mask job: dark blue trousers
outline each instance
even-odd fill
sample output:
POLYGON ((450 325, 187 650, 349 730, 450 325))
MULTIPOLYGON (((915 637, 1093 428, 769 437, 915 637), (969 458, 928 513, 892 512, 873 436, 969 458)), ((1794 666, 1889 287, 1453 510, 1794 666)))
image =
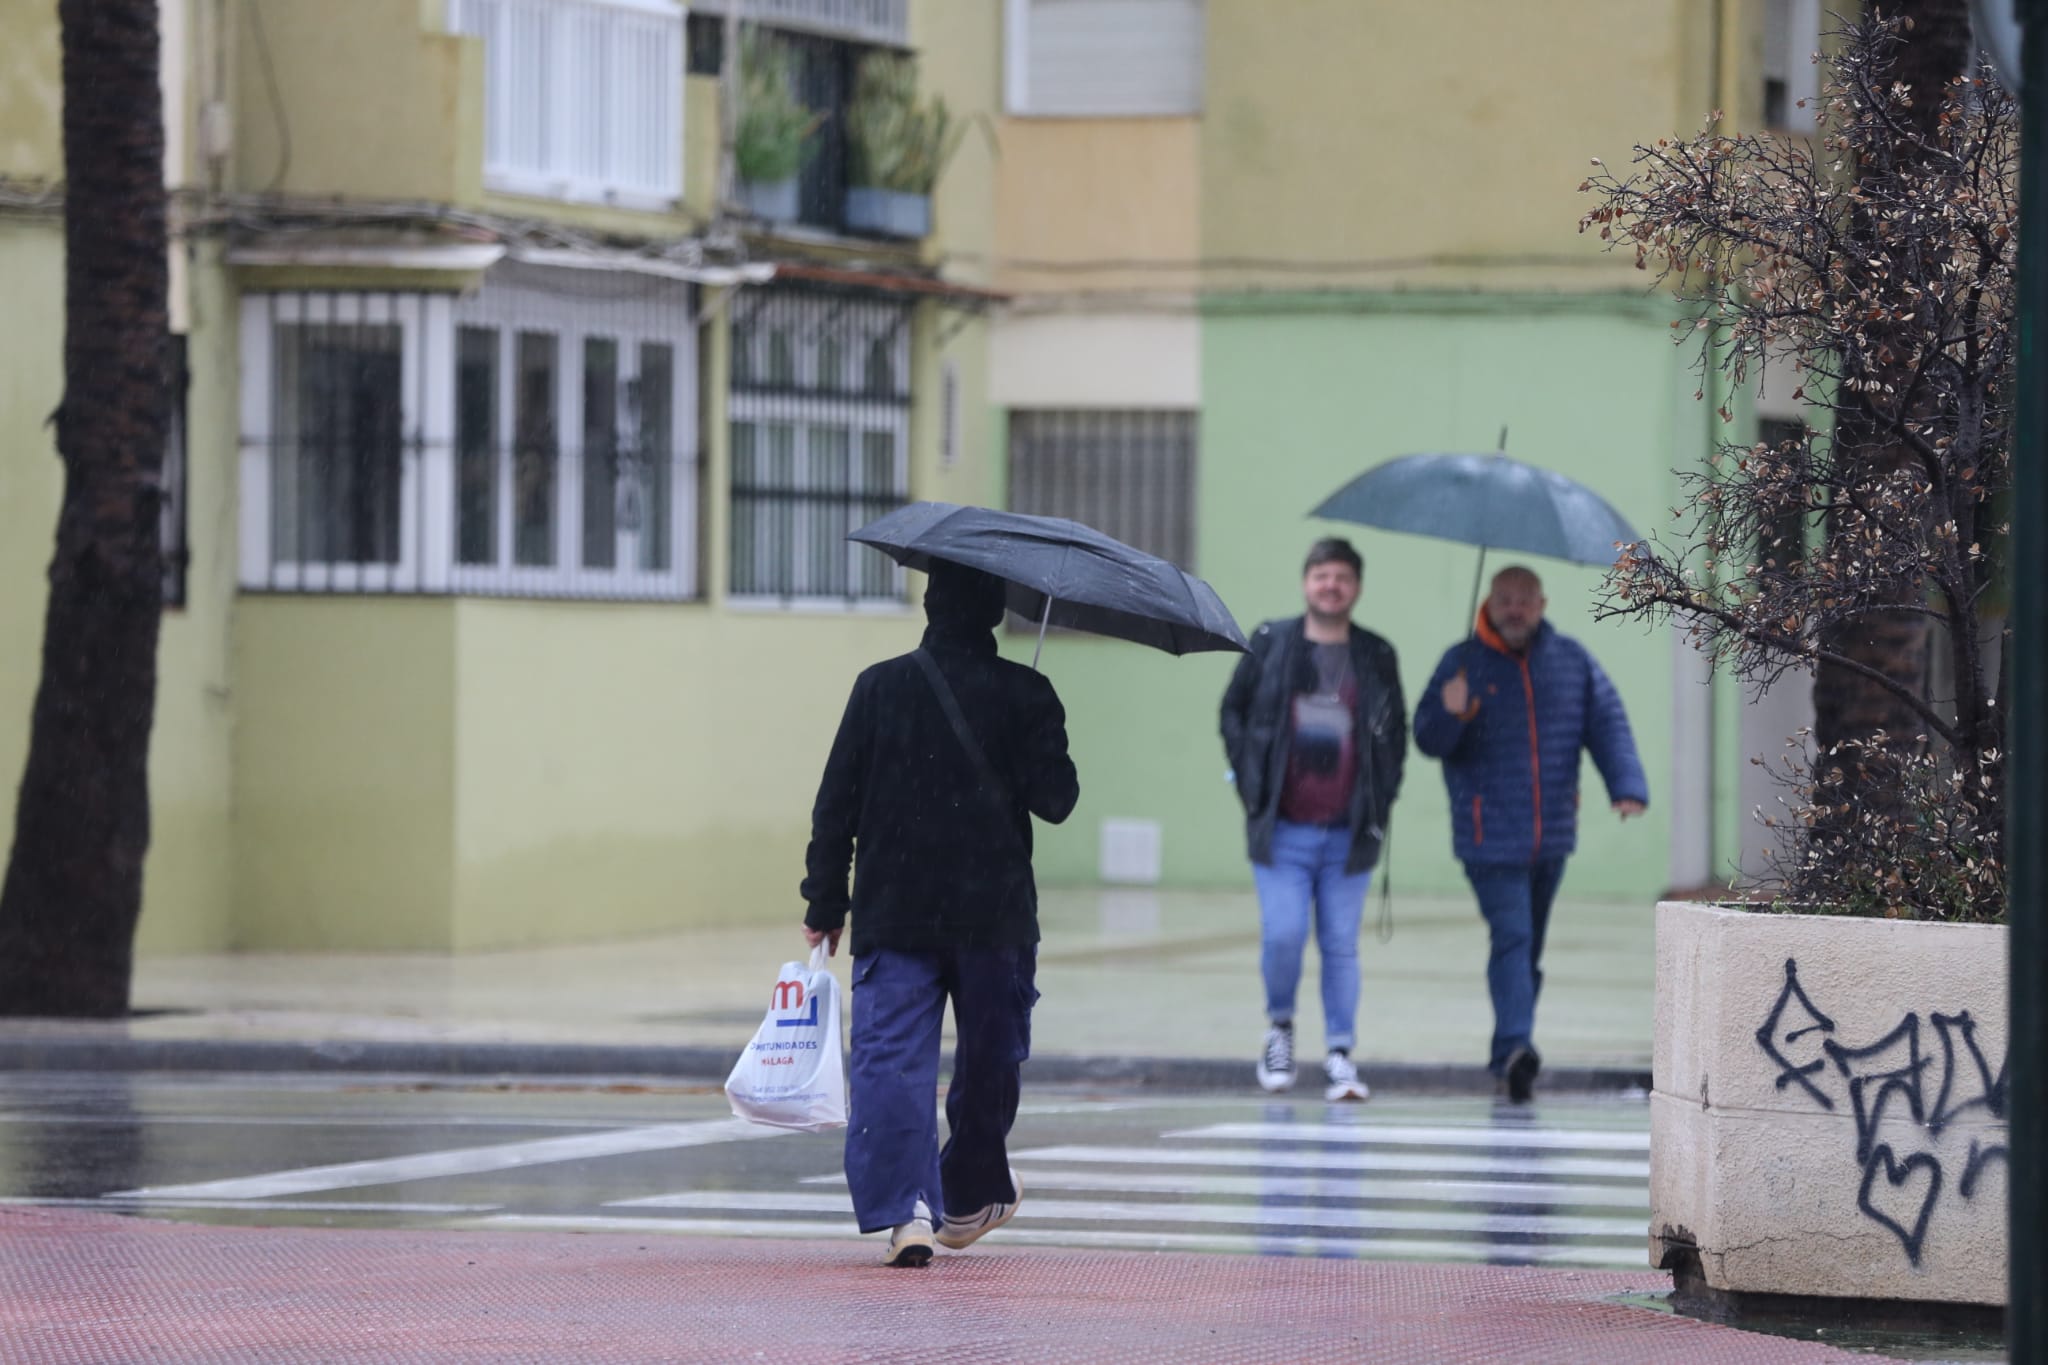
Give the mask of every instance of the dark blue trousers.
POLYGON ((846 1172, 860 1231, 882 1231, 912 1219, 915 1202, 923 1200, 936 1219, 948 1211, 960 1216, 1014 1197, 1005 1144, 1020 1102, 1020 1065, 1029 1055, 1031 1010, 1036 1000, 1034 946, 921 952, 875 950, 854 962, 846 1172), (937 1131, 936 1098, 944 1010, 952 1000, 957 1047, 945 1105, 950 1136, 941 1150, 937 1131))
POLYGON ((1528 864, 1465 864, 1466 874, 1474 889, 1491 938, 1487 977, 1495 1018, 1488 1066, 1497 1075, 1503 1071, 1508 1057, 1519 1046, 1533 1046, 1533 1021, 1543 976, 1540 961, 1552 905, 1561 882, 1566 859, 1558 856, 1528 864))

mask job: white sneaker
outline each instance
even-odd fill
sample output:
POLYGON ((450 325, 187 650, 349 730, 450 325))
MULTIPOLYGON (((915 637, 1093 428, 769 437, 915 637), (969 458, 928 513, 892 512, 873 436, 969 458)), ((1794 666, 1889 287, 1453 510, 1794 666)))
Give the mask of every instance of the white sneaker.
POLYGON ((945 1216, 936 1234, 937 1243, 951 1250, 964 1249, 983 1236, 1005 1225, 1015 1214, 1021 1201, 1021 1181, 1012 1168, 1009 1172, 1014 1194, 1010 1201, 993 1203, 965 1217, 945 1216))
POLYGON ((1295 1084, 1296 1072, 1293 1051, 1293 1033, 1291 1029, 1274 1026, 1268 1031, 1257 1071, 1258 1084, 1267 1092, 1281 1092, 1289 1089, 1295 1084))
POLYGON ((1325 1058, 1324 1071, 1326 1080, 1325 1099, 1330 1102, 1363 1101, 1369 1097, 1369 1088, 1359 1075, 1355 1066, 1345 1054, 1333 1051, 1325 1058))
POLYGON ((934 1254, 934 1237, 929 1207, 921 1200, 914 1205, 914 1219, 894 1227, 883 1260, 885 1267, 912 1268, 928 1266, 934 1254))

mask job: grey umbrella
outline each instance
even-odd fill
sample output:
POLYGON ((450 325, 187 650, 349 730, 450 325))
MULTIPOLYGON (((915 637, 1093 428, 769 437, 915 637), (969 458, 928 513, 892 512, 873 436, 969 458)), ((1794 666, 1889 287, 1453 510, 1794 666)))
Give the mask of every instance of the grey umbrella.
POLYGON ((1422 453, 1398 457, 1368 470, 1326 498, 1309 515, 1473 545, 1481 549, 1468 620, 1475 619, 1487 550, 1502 549, 1589 565, 1612 565, 1624 548, 1640 539, 1628 522, 1596 492, 1556 472, 1495 454, 1422 453))
POLYGON ((1038 622, 1040 650, 1049 625, 1134 641, 1177 655, 1207 651, 1246 651, 1246 640, 1234 619, 1210 586, 1169 562, 1073 521, 936 502, 917 502, 891 512, 851 533, 849 539, 875 547, 907 567, 926 571, 934 560, 945 560, 988 572, 1009 582, 1009 609, 1038 622))

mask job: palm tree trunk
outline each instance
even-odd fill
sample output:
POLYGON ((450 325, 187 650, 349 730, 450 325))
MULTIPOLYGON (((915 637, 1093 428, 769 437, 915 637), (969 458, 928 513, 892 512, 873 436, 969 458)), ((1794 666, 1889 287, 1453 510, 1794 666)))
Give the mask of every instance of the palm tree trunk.
POLYGON ((156 0, 59 0, 63 56, 66 271, 65 387, 54 421, 65 477, 49 583, 41 675, 6 878, 0 885, 0 1015, 116 1016, 128 1010, 130 967, 149 835, 148 762, 163 589, 158 514, 169 409, 166 197, 156 0))

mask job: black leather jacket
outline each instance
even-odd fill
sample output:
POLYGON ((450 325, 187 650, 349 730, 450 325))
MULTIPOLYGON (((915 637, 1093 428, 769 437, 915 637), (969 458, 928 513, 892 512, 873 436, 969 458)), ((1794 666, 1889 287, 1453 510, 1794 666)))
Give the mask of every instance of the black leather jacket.
MULTIPOLYGON (((1301 617, 1266 622, 1255 631, 1224 695, 1221 707, 1221 734, 1246 814, 1248 851, 1254 863, 1268 864, 1292 735, 1292 698, 1314 687, 1314 668, 1301 617)), ((1358 682, 1356 723, 1359 775, 1349 808, 1351 849, 1346 871, 1354 874, 1372 868, 1380 857, 1391 808, 1401 785, 1408 743, 1408 723, 1395 649, 1383 638, 1354 624, 1349 632, 1353 672, 1358 682)))

